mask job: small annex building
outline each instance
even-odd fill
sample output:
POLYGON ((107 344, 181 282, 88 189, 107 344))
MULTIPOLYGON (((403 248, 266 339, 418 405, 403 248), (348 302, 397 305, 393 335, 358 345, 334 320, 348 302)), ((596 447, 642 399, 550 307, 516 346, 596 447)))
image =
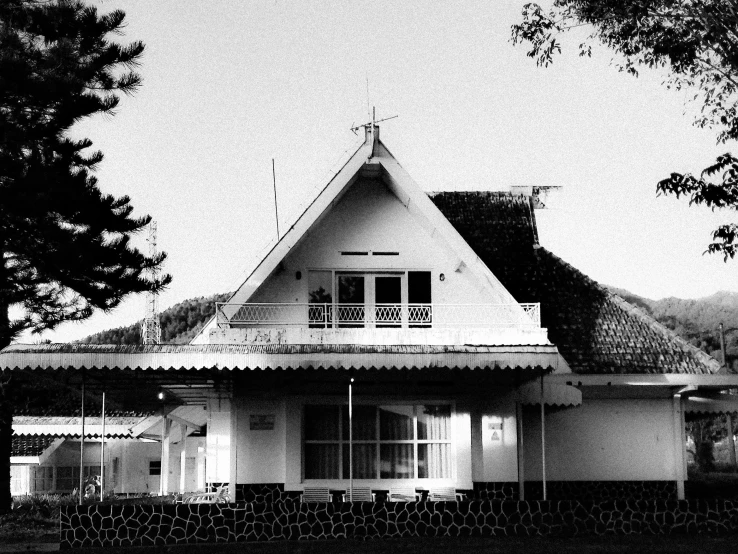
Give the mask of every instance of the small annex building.
MULTIPOLYGON (((236 501, 295 499, 307 488, 326 488, 339 494, 352 486, 369 488, 381 495, 396 487, 419 489, 451 488, 477 499, 683 498, 686 473, 684 412, 736 409, 725 390, 738 387, 736 376, 717 373, 721 365, 539 245, 536 225, 536 191, 424 193, 379 139, 379 127, 369 125, 362 145, 251 272, 248 278, 190 345, 107 346, 75 344, 13 345, 0 352, 0 368, 73 387, 85 386, 88 395, 106 394, 112 407, 150 412, 145 435, 155 446, 145 459, 160 457, 161 479, 154 485, 164 493, 228 484, 236 501)), ((115 467, 113 453, 107 473, 123 472, 142 459, 124 448, 115 467)))

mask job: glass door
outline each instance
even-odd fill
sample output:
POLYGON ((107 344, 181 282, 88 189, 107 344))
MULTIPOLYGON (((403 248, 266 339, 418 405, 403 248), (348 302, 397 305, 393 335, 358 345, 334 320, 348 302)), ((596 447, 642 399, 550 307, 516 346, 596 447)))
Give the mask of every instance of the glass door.
POLYGON ((337 313, 337 322, 339 327, 364 327, 366 318, 365 297, 365 276, 354 274, 338 274, 336 279, 338 300, 337 313))
POLYGON ((376 327, 400 327, 402 323, 402 280, 401 276, 375 276, 374 289, 374 304, 376 327))

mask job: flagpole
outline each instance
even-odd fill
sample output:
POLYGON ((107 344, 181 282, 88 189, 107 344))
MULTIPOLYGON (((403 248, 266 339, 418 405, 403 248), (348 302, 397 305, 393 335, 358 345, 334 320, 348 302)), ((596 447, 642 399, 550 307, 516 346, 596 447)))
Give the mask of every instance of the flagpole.
POLYGON ((349 384, 349 397, 348 395, 349 403, 348 407, 349 419, 349 502, 353 502, 353 431, 352 418, 353 414, 352 397, 352 385, 355 379, 351 378, 349 384))

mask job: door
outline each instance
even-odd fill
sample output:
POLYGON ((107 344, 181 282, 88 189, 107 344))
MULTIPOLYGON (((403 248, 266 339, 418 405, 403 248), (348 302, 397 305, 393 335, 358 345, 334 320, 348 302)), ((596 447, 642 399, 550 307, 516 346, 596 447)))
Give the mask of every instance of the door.
POLYGON ((338 327, 364 327, 365 323, 365 304, 366 300, 365 293, 365 276, 354 274, 337 274, 337 294, 338 298, 337 317, 338 327))
POLYGON ((375 276, 374 289, 374 301, 375 319, 377 327, 400 327, 402 323, 402 280, 401 276, 375 276))

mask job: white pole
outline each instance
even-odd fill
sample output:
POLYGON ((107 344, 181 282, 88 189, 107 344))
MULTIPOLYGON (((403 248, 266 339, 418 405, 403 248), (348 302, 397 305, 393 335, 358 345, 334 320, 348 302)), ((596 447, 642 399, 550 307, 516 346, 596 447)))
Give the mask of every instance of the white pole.
POLYGON ((349 502, 353 502, 353 436, 352 413, 352 385, 355 379, 351 378, 349 385, 349 405, 348 409, 349 413, 349 502))
POLYGON ((102 397, 102 421, 101 444, 101 449, 100 472, 100 501, 102 501, 104 497, 104 462, 105 440, 105 393, 103 390, 102 397))
POLYGON ((80 466, 79 489, 79 505, 83 505, 84 489, 84 450, 85 428, 85 414, 84 410, 85 406, 85 387, 84 376, 83 374, 82 383, 81 419, 81 432, 80 455, 80 466))
POLYGON ((542 478, 543 500, 547 500, 546 466, 545 445, 545 408, 544 385, 544 377, 542 372, 540 381, 541 385, 541 402, 540 406, 541 424, 541 438, 542 460, 542 478))

